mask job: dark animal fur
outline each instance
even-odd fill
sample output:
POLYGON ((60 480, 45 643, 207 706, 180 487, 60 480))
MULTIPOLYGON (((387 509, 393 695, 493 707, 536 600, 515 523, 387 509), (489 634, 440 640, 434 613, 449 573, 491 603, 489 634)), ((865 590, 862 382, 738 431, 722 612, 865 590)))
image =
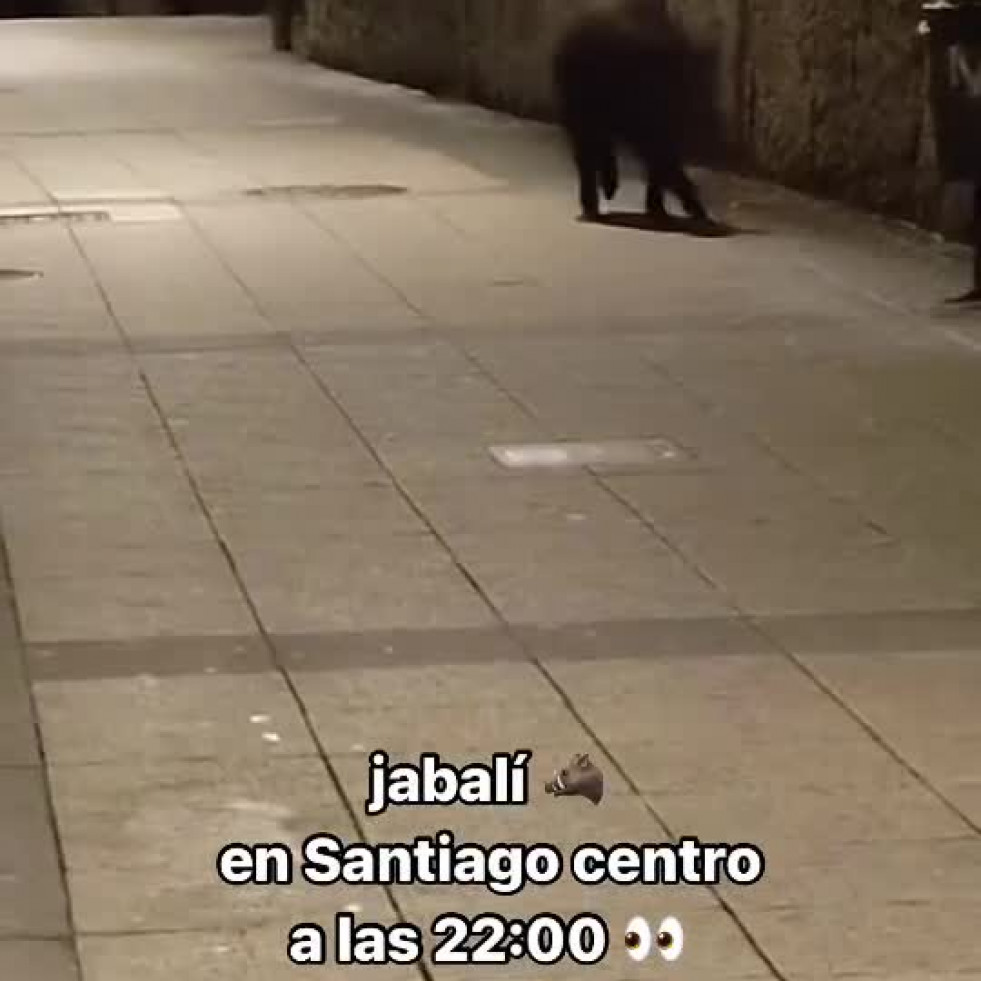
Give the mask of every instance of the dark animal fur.
POLYGON ((668 190, 677 196, 689 217, 707 219, 698 190, 686 173, 683 164, 686 44, 664 12, 663 0, 619 0, 578 17, 559 41, 552 64, 561 120, 570 142, 578 173, 583 217, 594 220, 600 214, 599 188, 610 201, 618 190, 617 146, 625 145, 638 156, 645 168, 647 181, 646 211, 653 216, 665 216, 664 193, 668 190))

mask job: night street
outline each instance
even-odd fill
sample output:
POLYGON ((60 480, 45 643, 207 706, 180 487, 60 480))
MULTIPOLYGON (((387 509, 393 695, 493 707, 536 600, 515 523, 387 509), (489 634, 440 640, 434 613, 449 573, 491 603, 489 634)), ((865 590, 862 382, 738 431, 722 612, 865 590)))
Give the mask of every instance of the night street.
MULTIPOLYGON (((0 973, 1 981, 295 981, 599 978, 692 981, 967 981, 981 976, 981 316, 940 305, 966 285, 967 253, 925 235, 750 179, 698 171, 710 208, 732 231, 718 236, 577 221, 576 180, 557 129, 334 72, 272 49, 263 19, 100 19, 4 22, 0 40, 0 515, 6 557, 0 625, 0 973), (229 842, 291 844, 320 833, 369 842, 403 842, 444 829, 480 843, 668 842, 684 836, 762 848, 767 872, 756 886, 533 885, 510 897, 475 886, 225 886, 216 875, 216 855, 229 842), (512 965, 294 968, 285 958, 288 929, 346 912, 380 923, 430 923, 440 912, 574 915, 587 909, 605 916, 614 946, 601 967, 512 965), (530 749, 530 807, 397 807, 366 817, 369 753, 408 759, 430 750, 457 765, 530 749), (673 964, 622 957, 623 929, 635 916, 684 924, 685 955, 673 964), (587 753, 606 777, 602 804, 544 794, 544 784, 577 753, 587 753)), ((631 176, 614 202, 617 213, 642 211, 644 187, 631 176)))

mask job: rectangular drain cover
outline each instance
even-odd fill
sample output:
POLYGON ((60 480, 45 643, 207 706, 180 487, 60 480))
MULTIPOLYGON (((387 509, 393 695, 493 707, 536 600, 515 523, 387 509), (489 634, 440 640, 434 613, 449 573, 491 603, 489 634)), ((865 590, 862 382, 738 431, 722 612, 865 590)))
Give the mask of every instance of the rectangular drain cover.
POLYGON ((636 466, 660 465, 689 458, 689 454, 680 447, 666 439, 593 442, 565 442, 534 444, 516 444, 490 447, 489 452, 498 463, 510 469, 525 469, 636 466))
POLYGON ((92 222, 102 222, 110 220, 110 213, 103 209, 93 209, 65 211, 56 207, 33 209, 11 209, 0 212, 0 226, 23 225, 57 222, 73 223, 92 222))
POLYGON ((118 223, 151 223, 183 220, 180 209, 169 202, 135 202, 110 203, 97 208, 78 205, 49 206, 34 208, 10 208, 0 210, 0 227, 15 225, 30 225, 44 223, 62 223, 67 224, 101 222, 118 223))
POLYGON ((171 222, 182 221, 182 214, 179 208, 173 204, 166 202, 134 202, 114 204, 106 208, 108 220, 116 224, 171 222))

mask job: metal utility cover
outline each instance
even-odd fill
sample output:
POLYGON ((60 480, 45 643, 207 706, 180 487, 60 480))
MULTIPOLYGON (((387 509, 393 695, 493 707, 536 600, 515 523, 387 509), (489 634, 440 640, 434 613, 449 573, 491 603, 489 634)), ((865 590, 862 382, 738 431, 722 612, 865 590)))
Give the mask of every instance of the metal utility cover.
POLYGON ((282 197, 309 196, 340 200, 362 200, 404 194, 409 190, 405 187, 392 185, 289 185, 287 186, 272 186, 247 189, 244 195, 252 197, 282 197))
POLYGON ((7 268, 0 268, 0 282, 5 282, 27 280, 39 278, 43 275, 39 270, 7 268))
POLYGON ((660 438, 647 440, 626 440, 595 442, 564 442, 533 444, 516 444, 490 447, 489 452, 498 463, 510 469, 576 468, 587 467, 646 466, 659 465, 687 458, 688 454, 669 440, 660 438))
MULTIPOLYGON (((144 223, 174 222, 183 220, 183 215, 177 206, 168 202, 127 202, 108 206, 106 210, 112 223, 119 224, 144 223)), ((67 208, 66 213, 72 213, 67 208)))
POLYGON ((65 210, 55 206, 32 209, 28 208, 11 208, 0 211, 0 226, 18 226, 57 222, 79 223, 84 222, 102 222, 110 220, 110 213, 104 209, 93 209, 79 208, 71 210, 65 210))
POLYGON ((0 226, 32 225, 42 223, 61 223, 70 224, 95 222, 108 223, 140 223, 183 220, 180 208, 169 202, 159 201, 127 201, 119 203, 106 203, 95 206, 77 203, 37 207, 17 207, 0 209, 0 226))

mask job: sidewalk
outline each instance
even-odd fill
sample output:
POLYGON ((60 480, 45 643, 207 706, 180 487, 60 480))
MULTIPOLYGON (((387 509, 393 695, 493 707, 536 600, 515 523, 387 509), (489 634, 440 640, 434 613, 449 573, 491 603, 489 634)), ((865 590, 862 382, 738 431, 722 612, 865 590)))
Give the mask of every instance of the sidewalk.
MULTIPOLYGON (((966 264, 923 240, 765 186, 720 177, 707 182, 710 201, 746 234, 714 240, 575 224, 575 183, 553 131, 329 72, 269 53, 264 23, 195 20, 5 23, 0 34, 0 268, 42 275, 0 278, 0 513, 7 560, 0 635, 0 978, 15 981, 283 981, 302 976, 284 960, 288 928, 348 910, 377 923, 428 922, 441 912, 604 913, 614 940, 602 968, 315 967, 317 978, 619 978, 950 981, 981 977, 981 534, 981 320, 936 313, 934 301, 965 286, 966 264), (229 841, 300 844, 311 833, 400 842, 447 827, 480 842, 658 842, 681 836, 762 846, 769 866, 757 887, 531 887, 510 900, 467 887, 227 887, 215 878, 215 855, 229 841), (411 756, 430 749, 457 763, 532 748, 534 804, 526 808, 393 809, 378 819, 363 816, 369 752, 411 756), (639 914, 653 926, 673 914, 686 929, 682 959, 633 965, 620 948, 626 923, 639 914), (537 788, 575 752, 589 752, 607 775, 603 805, 544 797, 537 788), (601 458, 578 467, 502 467, 492 448, 557 442, 597 443, 601 458)), ((640 187, 627 187, 618 207, 640 207, 640 187)))

